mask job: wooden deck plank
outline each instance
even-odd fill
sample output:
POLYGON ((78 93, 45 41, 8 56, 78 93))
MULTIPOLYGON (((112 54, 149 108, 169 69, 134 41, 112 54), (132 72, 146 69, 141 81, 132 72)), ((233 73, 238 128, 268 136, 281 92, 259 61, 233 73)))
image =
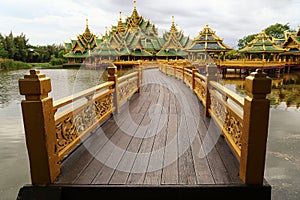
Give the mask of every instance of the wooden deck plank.
MULTIPOLYGON (((134 135, 142 120, 144 116, 143 114, 134 114, 132 118, 137 123, 136 125, 138 126, 132 126, 130 120, 125 120, 125 125, 120 128, 114 136, 116 135, 116 137, 111 139, 113 144, 113 147, 112 145, 108 145, 108 151, 101 151, 97 156, 97 158, 100 157, 101 161, 105 161, 103 167, 99 170, 97 175, 94 179, 92 183, 95 184, 108 184, 111 177, 113 173, 121 159, 129 144, 132 138, 132 135, 134 135), (105 156, 109 155, 107 158, 105 156)), ((112 143, 107 143, 110 144, 112 143)))
POLYGON ((161 114, 159 118, 155 116, 153 117, 159 121, 154 122, 158 124, 157 130, 153 130, 152 134, 156 135, 155 136, 153 147, 151 151, 151 153, 149 163, 147 169, 146 176, 145 174, 144 184, 156 185, 160 185, 161 183, 161 177, 163 165, 164 155, 164 151, 166 143, 167 128, 168 122, 167 120, 168 118, 167 114, 161 114))
MULTIPOLYGON (((63 163, 61 167, 61 174, 58 178, 57 183, 71 183, 75 181, 82 172, 93 159, 95 155, 102 147, 112 136, 118 128, 118 126, 115 122, 115 118, 111 118, 107 120, 104 124, 93 133, 91 135, 84 143, 80 145, 78 149, 76 149, 76 153, 72 153, 63 163)), ((122 116, 123 114, 117 115, 120 119, 119 123, 123 123, 122 116)))
POLYGON ((177 80, 172 77, 163 75, 156 69, 144 71, 144 80, 141 93, 133 96, 126 104, 121 107, 121 114, 115 115, 109 119, 70 156, 65 160, 62 166, 62 174, 56 183, 94 184, 131 185, 185 185, 208 184, 240 184, 241 182, 238 176, 238 163, 225 141, 219 134, 215 136, 210 132, 217 132, 212 119, 204 117, 204 109, 200 102, 187 86, 183 84, 181 80, 177 80))
POLYGON ((118 165, 117 169, 124 169, 122 170, 115 170, 113 175, 109 183, 110 184, 125 184, 127 180, 132 167, 135 159, 136 158, 136 154, 139 150, 146 132, 145 128, 147 124, 151 123, 149 117, 145 116, 142 121, 136 132, 135 137, 133 137, 128 146, 121 160, 118 165))
POLYGON ((220 133, 216 131, 215 126, 216 128, 215 122, 211 121, 206 134, 204 135, 200 135, 200 137, 204 146, 203 150, 208 160, 209 166, 212 173, 213 179, 214 177, 215 184, 229 184, 231 183, 231 179, 225 166, 218 152, 215 147, 216 144, 219 139, 223 139, 224 138, 220 138, 220 133))
POLYGON ((179 184, 196 184, 196 175, 195 173, 193 160, 191 150, 189 138, 188 129, 185 115, 182 115, 181 118, 180 122, 181 122, 178 126, 179 128, 178 137, 179 167, 179 184))
POLYGON ((162 171, 162 184, 177 184, 178 182, 178 140, 177 131, 178 133, 177 127, 178 123, 177 122, 177 115, 173 114, 169 114, 169 118, 167 130, 167 138, 165 151, 164 162, 164 167, 162 171))

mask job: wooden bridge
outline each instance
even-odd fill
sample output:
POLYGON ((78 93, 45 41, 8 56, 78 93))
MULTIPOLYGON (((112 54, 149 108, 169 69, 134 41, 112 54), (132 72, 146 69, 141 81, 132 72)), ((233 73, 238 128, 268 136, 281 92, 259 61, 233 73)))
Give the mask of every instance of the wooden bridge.
POLYGON ((207 66, 207 75, 203 76, 193 69, 163 64, 156 64, 160 68, 143 70, 140 65, 134 73, 118 78, 115 67, 108 67, 108 82, 66 98, 53 102, 48 94, 51 90, 51 80, 34 69, 20 81, 20 91, 25 97, 22 107, 27 146, 30 160, 32 184, 22 187, 17 198, 22 199, 90 199, 109 195, 112 198, 119 197, 136 199, 189 198, 197 196, 213 199, 227 198, 236 199, 271 199, 271 188, 264 179, 264 171, 266 144, 268 129, 269 103, 265 95, 270 92, 271 82, 260 70, 246 79, 246 85, 249 95, 243 98, 225 88, 217 83, 217 68, 213 65, 207 66))

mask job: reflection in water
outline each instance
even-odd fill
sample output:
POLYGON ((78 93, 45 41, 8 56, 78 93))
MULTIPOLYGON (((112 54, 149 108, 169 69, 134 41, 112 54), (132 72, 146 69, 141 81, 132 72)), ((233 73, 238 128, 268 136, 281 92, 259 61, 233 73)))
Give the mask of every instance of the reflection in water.
MULTIPOLYGON (((272 82, 272 92, 267 96, 270 100, 271 105, 275 108, 279 106, 283 106, 283 103, 287 108, 291 107, 295 107, 298 109, 300 106, 300 72, 296 72, 292 74, 286 74, 283 78, 279 79, 273 79, 272 82)), ((236 92, 242 96, 246 96, 245 85, 245 81, 241 79, 233 78, 231 79, 224 79, 220 80, 221 84, 225 85, 228 88, 236 92)))

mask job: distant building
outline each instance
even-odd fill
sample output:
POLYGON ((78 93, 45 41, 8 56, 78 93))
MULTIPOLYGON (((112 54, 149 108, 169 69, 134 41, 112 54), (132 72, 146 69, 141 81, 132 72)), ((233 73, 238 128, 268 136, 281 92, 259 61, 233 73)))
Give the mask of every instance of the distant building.
POLYGON ((272 37, 268 35, 263 31, 261 31, 254 39, 243 48, 238 51, 241 53, 245 55, 247 59, 251 60, 255 58, 265 60, 278 60, 278 55, 286 50, 277 45, 272 37))
MULTIPOLYGON (((98 37, 91 32, 88 25, 88 21, 86 21, 86 28, 83 34, 79 34, 75 40, 65 43, 65 47, 68 53, 63 56, 68 59, 68 65, 79 65, 83 63, 94 66, 113 61, 127 61, 164 59, 165 60, 189 59, 194 64, 202 65, 210 59, 219 65, 222 57, 225 61, 225 53, 234 49, 225 44, 222 38, 218 37, 212 29, 207 24, 198 36, 192 39, 184 35, 184 32, 175 26, 174 17, 172 17, 172 22, 170 30, 163 33, 161 37, 158 34, 158 30, 155 25, 138 13, 136 6, 136 0, 134 0, 134 8, 132 14, 123 21, 121 11, 119 20, 117 25, 112 27, 102 36, 98 37)), ((238 51, 249 60, 255 59, 268 60, 285 60, 300 63, 300 29, 296 32, 285 32, 285 39, 280 39, 272 38, 263 31, 256 36, 254 40, 247 44, 243 49, 238 51)))
POLYGON ((223 41, 224 39, 219 38, 211 28, 207 25, 206 25, 204 29, 200 32, 198 36, 194 38, 193 42, 190 47, 189 46, 186 50, 189 54, 189 60, 195 61, 200 60, 206 60, 208 55, 216 60, 220 60, 221 54, 232 50, 234 49, 226 45, 223 41))
POLYGON ((75 64, 82 63, 90 54, 94 49, 96 47, 102 42, 98 39, 96 35, 92 34, 88 26, 88 20, 86 20, 86 28, 83 34, 81 34, 77 36, 77 40, 71 40, 71 42, 65 43, 65 47, 68 52, 68 53, 63 56, 68 59, 68 64, 75 64))
POLYGON ((285 52, 280 55, 284 56, 284 59, 288 61, 295 62, 299 64, 300 64, 300 27, 299 25, 298 31, 293 33, 289 34, 287 38, 283 44, 282 46, 285 50, 286 48, 286 52, 285 52))

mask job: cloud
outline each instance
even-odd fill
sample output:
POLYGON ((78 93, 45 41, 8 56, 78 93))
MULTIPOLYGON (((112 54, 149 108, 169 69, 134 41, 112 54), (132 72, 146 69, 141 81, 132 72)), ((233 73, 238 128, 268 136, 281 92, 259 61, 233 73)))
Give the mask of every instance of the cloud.
MULTIPOLYGON (((298 11, 300 7, 300 1, 296 0, 250 0, 242 0, 238 1, 234 0, 228 0, 224 1, 218 0, 187 0, 183 1, 165 0, 137 0, 137 9, 140 15, 152 21, 160 31, 169 30, 171 23, 171 17, 175 15, 175 22, 181 30, 182 28, 186 35, 190 35, 192 38, 196 37, 207 23, 215 30, 217 35, 224 39, 227 44, 231 46, 236 46, 238 40, 244 36, 250 34, 257 33, 272 24, 279 23, 289 23, 293 29, 297 29, 300 24, 298 16, 298 11)), ((78 0, 55 0, 51 1, 41 0, 10 0, 1 3, 0 12, 0 29, 2 34, 9 34, 10 30, 15 34, 24 33, 30 40, 30 44, 39 45, 58 43, 57 44, 67 41, 71 38, 75 38, 78 33, 82 33, 85 28, 85 19, 89 19, 89 24, 91 31, 97 35, 105 32, 105 27, 116 25, 119 18, 119 11, 123 12, 123 19, 127 16, 131 15, 133 8, 133 0, 88 0, 84 1, 78 0)))

